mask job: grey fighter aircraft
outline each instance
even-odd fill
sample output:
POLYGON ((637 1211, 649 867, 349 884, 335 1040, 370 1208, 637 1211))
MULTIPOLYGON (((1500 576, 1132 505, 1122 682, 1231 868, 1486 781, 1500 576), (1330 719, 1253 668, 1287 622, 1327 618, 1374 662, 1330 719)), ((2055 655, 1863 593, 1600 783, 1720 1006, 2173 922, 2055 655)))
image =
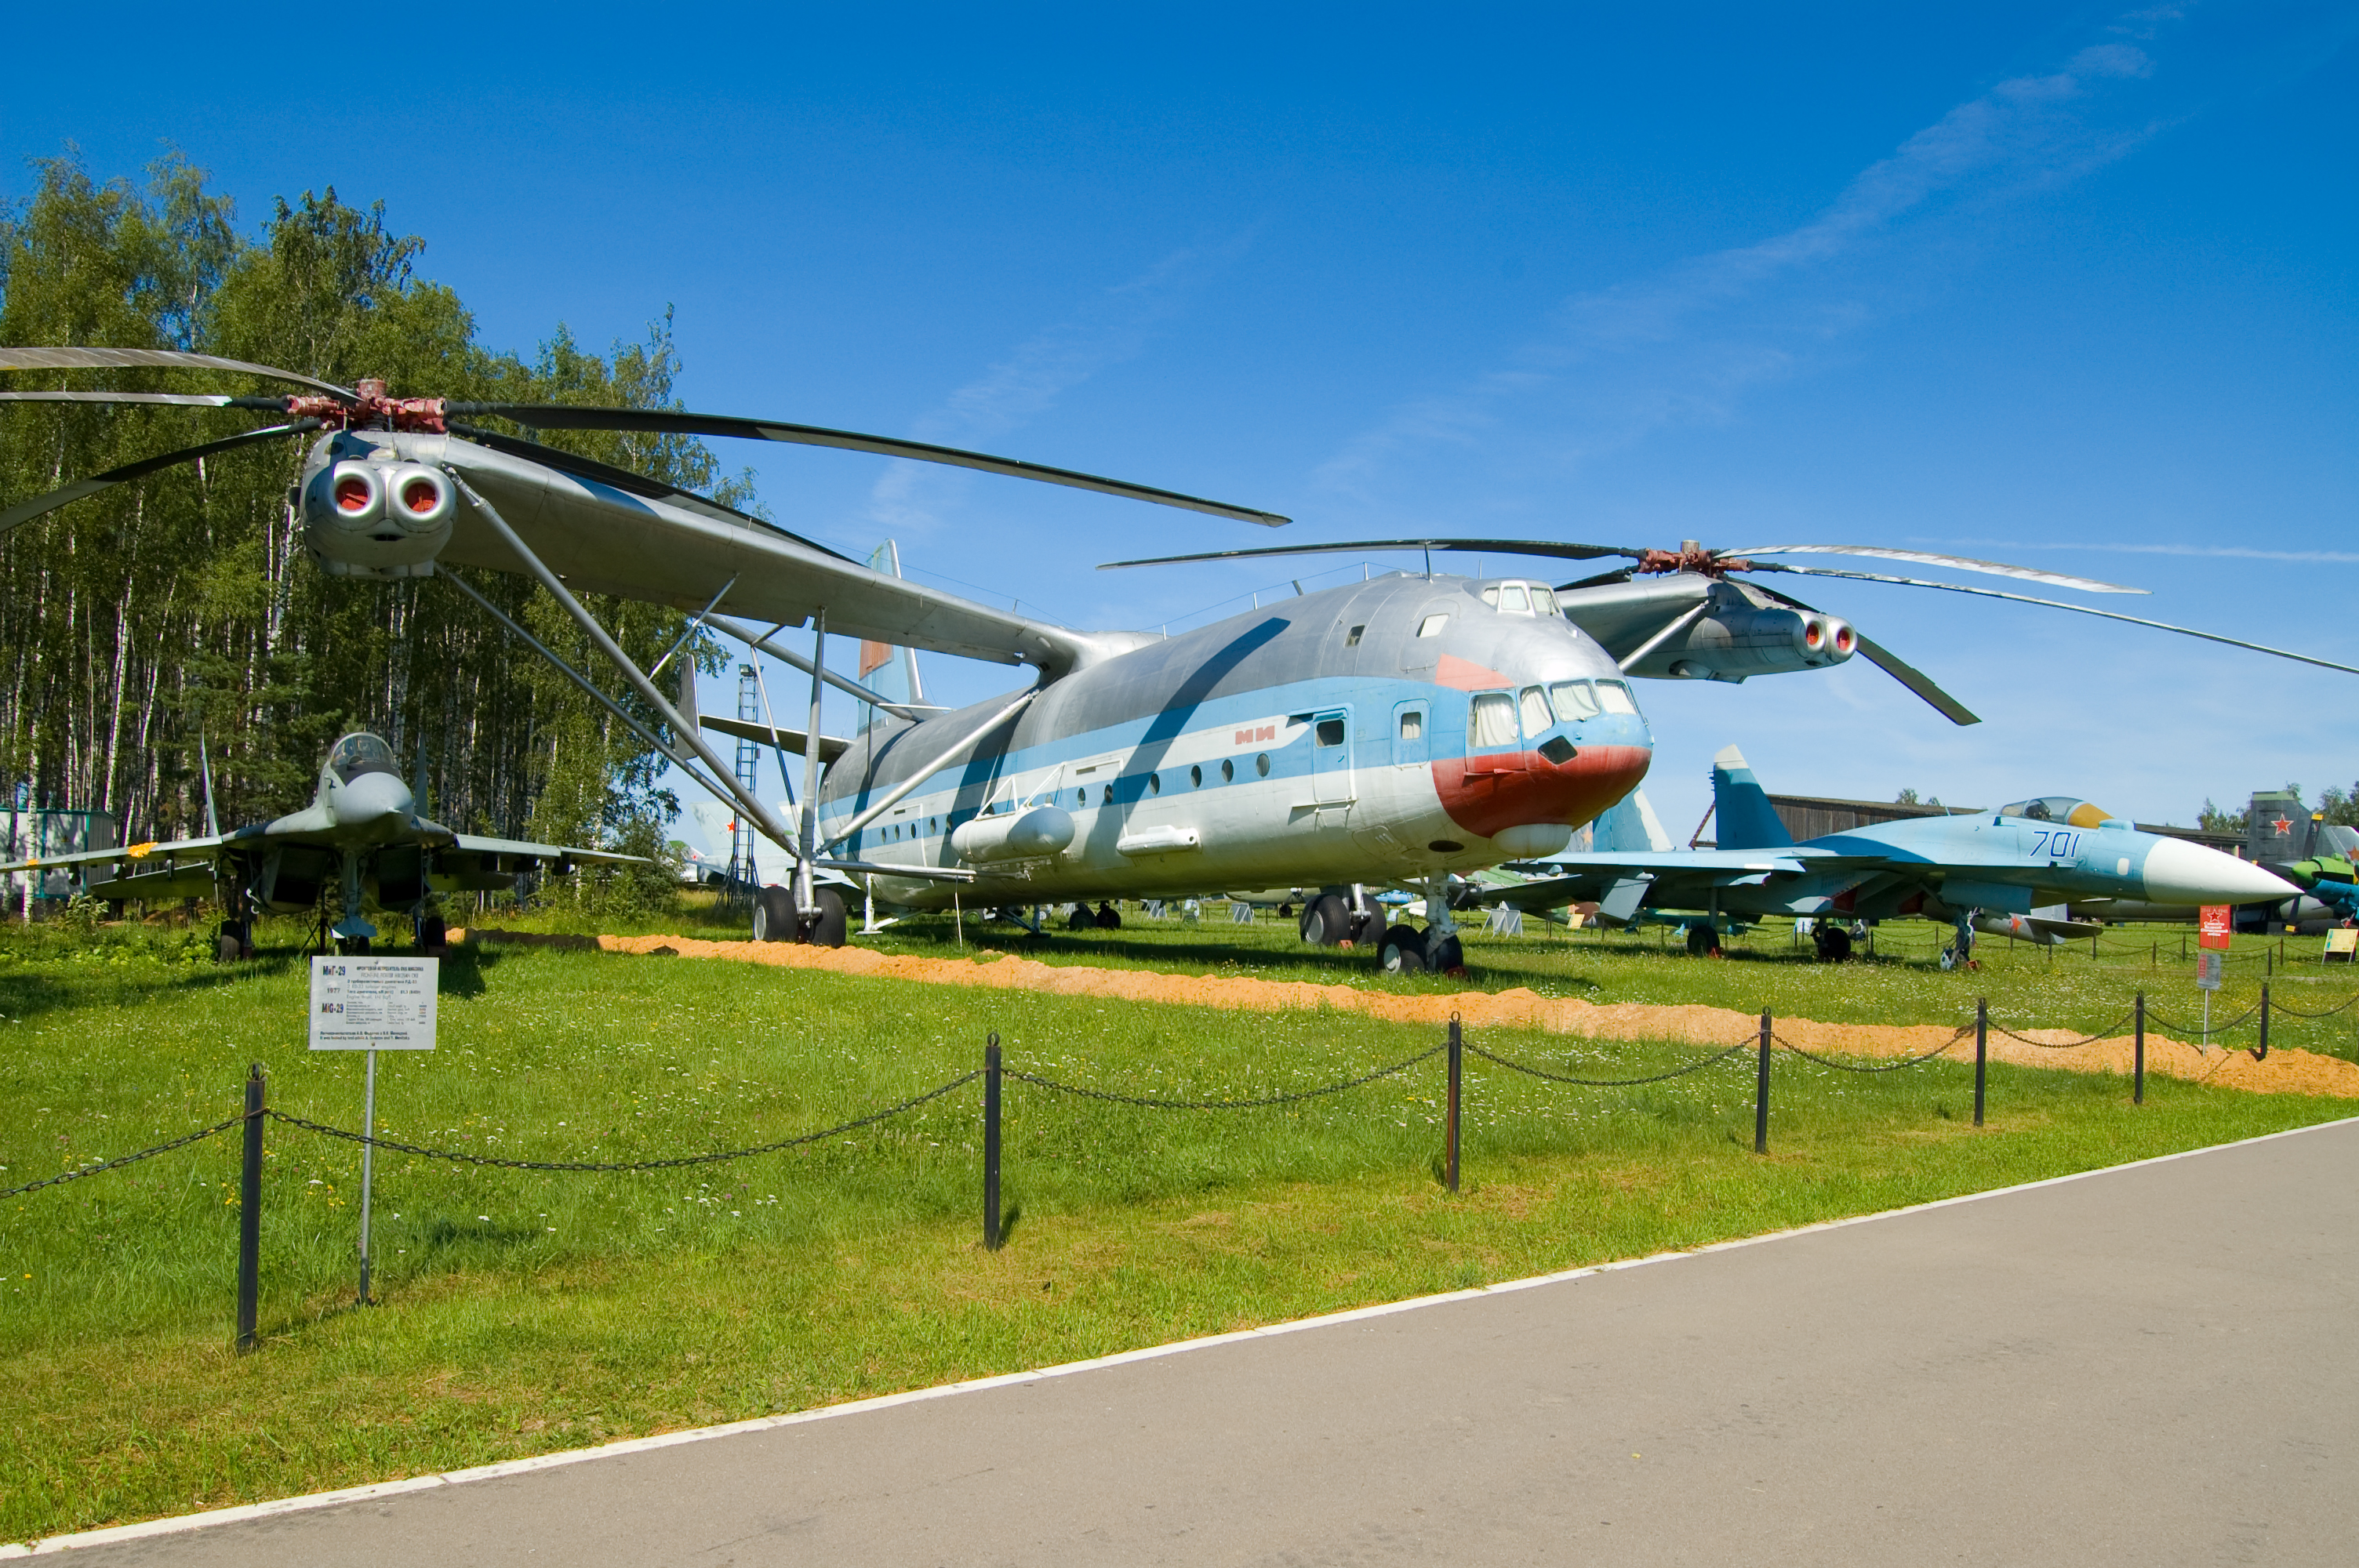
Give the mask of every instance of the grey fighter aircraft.
POLYGON ((1733 924, 1773 916, 1810 916, 1822 921, 1821 956, 1839 959, 1849 952, 1843 922, 1913 916, 1952 923, 1958 933, 1950 961, 1970 956, 1974 931, 2036 936, 2032 912, 2087 898, 2125 898, 2176 904, 2234 903, 2293 896, 2299 890, 2261 867, 2201 845, 2138 830, 2126 821, 2093 812, 2087 821, 2055 819, 2043 800, 2029 800, 1984 813, 1882 823, 1795 844, 1735 746, 1718 753, 1712 773, 1719 847, 1712 850, 1602 853, 1558 857, 1535 880, 1485 899, 1529 910, 1553 909, 1575 901, 1596 900, 1601 918, 1619 925, 1647 918, 1687 925, 1690 952, 1717 952, 1720 933, 1733 924))
POLYGON ((84 892, 105 902, 220 896, 242 943, 245 919, 254 910, 297 914, 321 907, 329 892, 340 894, 342 914, 330 930, 346 952, 364 952, 378 932, 363 915, 367 908, 411 913, 420 923, 422 938, 430 940, 425 912, 432 894, 512 889, 520 871, 547 863, 564 872, 577 864, 638 862, 640 858, 602 851, 458 833, 418 814, 413 789, 397 776, 391 750, 383 739, 364 731, 337 740, 322 762, 313 800, 307 807, 270 822, 192 839, 141 843, 0 866, 0 871, 62 866, 84 868, 84 892))

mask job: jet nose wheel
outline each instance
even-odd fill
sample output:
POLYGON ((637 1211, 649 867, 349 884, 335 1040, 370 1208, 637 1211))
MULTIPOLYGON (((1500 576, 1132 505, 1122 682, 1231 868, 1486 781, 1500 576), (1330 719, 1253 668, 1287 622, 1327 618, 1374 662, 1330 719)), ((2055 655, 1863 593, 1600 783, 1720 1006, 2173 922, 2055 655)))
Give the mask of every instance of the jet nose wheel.
POLYGON ((1722 946, 1718 931, 1711 925, 1697 925, 1689 927, 1686 942, 1688 951, 1692 957, 1722 957, 1722 946))

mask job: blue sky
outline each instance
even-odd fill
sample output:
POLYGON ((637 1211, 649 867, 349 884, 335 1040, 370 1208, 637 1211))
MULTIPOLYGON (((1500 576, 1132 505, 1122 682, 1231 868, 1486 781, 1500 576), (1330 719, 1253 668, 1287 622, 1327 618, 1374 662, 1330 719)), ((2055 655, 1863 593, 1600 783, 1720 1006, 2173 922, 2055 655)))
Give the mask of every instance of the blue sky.
MULTIPOLYGON (((131 172, 171 141, 260 218, 274 196, 332 185, 429 242, 422 267, 471 302, 487 343, 527 350, 559 323, 604 343, 675 308, 688 405, 966 444, 1288 512, 1305 540, 1451 531, 1650 545, 1883 542, 2006 558, 2150 588, 2114 607, 2358 663, 2359 330, 2353 279, 2359 5, 1969 5, 1636 8, 906 7, 869 22, 841 8, 314 15, 41 11, 11 23, 12 55, 47 62, 0 102, 0 196, 29 189, 26 160, 76 144, 95 173, 131 172)), ((2359 679, 2059 612, 1897 588, 1829 582, 1807 593, 1940 679, 1987 721, 1957 730, 1861 660, 1833 674, 1641 688, 1659 741, 1650 795, 1680 835, 1702 814, 1711 753, 1739 742, 1770 788, 1886 798, 1904 785, 1961 804, 2074 793, 2152 821, 2296 779, 2310 790, 2359 776, 2348 722, 2359 679)), ((912 574, 1082 625, 1195 624, 1299 577, 1357 575, 1356 560, 1096 573, 1105 558, 1274 542, 1247 524, 829 451, 729 449, 780 522, 854 552, 895 536, 912 574)), ((1011 684, 1009 671, 931 658, 934 694, 973 698, 1011 684)))

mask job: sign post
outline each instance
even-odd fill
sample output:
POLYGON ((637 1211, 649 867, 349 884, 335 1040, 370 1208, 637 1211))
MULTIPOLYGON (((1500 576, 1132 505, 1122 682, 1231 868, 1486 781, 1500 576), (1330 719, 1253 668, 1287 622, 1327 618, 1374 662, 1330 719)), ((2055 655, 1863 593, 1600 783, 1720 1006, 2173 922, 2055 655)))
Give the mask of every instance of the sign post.
POLYGON ((359 1218, 360 1304, 370 1304, 371 1249, 370 1240, 376 1054, 379 1049, 429 1050, 434 1048, 439 983, 439 958, 422 957, 314 956, 310 971, 310 1049, 365 1052, 363 1162, 359 1218))
POLYGON ((2203 1039, 2199 1048, 2208 1050, 2211 1030, 2210 1022, 2212 993, 2222 987, 2225 951, 2231 944, 2233 909, 2227 905, 2203 905, 2199 908, 2199 943, 2197 984, 2203 996, 2203 1039))

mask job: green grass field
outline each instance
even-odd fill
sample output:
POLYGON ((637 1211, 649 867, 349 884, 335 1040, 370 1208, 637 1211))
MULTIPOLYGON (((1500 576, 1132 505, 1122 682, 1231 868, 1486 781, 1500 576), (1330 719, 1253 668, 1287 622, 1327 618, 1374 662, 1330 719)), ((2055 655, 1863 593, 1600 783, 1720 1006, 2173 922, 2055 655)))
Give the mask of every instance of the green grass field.
MULTIPOLYGON (((1573 1090, 1469 1062, 1465 1194, 1440 1188, 1441 1065, 1284 1109, 1158 1112, 1008 1087, 1006 1249, 981 1251, 976 1086, 842 1140, 740 1163, 643 1174, 501 1172, 388 1153, 377 1162, 378 1308, 353 1307, 358 1149, 277 1124, 269 1129, 261 1353, 232 1355, 237 1152, 231 1136, 0 1206, 0 1541, 383 1478, 1075 1358, 1189 1336, 1884 1208, 2337 1118, 2344 1103, 2156 1082, 2135 1111, 2118 1078, 1995 1066, 1988 1129, 1970 1128, 1971 1068, 1946 1063, 1868 1077, 1779 1059, 1770 1157, 1751 1154, 1751 1066, 1741 1059, 1662 1086, 1573 1090)), ((1124 1092, 1217 1098, 1314 1086, 1414 1054, 1439 1034, 1331 1013, 1255 1014, 874 980, 695 960, 493 948, 446 963, 439 1051, 384 1059, 378 1114, 386 1136, 513 1157, 624 1161, 759 1143, 859 1115, 979 1065, 985 1033, 1000 1033, 1013 1067, 1124 1092)), ((220 969, 170 930, 50 928, 0 940, 0 1189, 155 1142, 231 1114, 247 1062, 266 1065, 275 1107, 347 1128, 360 1119, 360 1060, 303 1050, 304 964, 290 953, 220 969)), ((1979 985, 2038 1022, 2083 1022, 2141 979, 2134 965, 1998 965, 1976 978, 1895 963, 1828 970, 1761 951, 1718 964, 1561 941, 1475 941, 1479 982, 1628 1000, 1704 1000, 1816 1016, 1954 1018, 1979 985)), ((1051 937, 1035 957, 1428 988, 1368 976, 1366 959, 1303 953, 1288 926, 1139 928, 1113 939, 1051 937)), ((1502 1031, 1479 1043, 1552 1068, 1621 1076, 1692 1059, 1692 1047, 1595 1044, 1502 1031)), ((948 922, 896 926, 888 946, 951 951, 948 922)))

